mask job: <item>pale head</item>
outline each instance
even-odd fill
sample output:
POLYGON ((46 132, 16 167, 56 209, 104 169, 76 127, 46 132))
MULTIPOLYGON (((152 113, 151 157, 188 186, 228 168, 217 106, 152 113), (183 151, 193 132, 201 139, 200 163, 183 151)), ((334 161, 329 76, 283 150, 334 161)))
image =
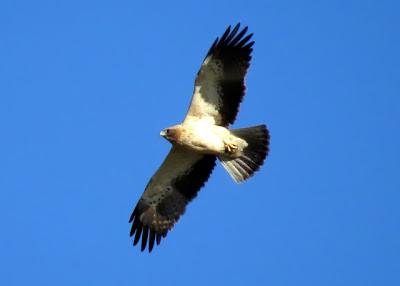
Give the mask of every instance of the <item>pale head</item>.
POLYGON ((160 133, 160 135, 170 142, 172 143, 176 143, 178 141, 181 134, 181 127, 180 125, 177 125, 163 129, 160 133))

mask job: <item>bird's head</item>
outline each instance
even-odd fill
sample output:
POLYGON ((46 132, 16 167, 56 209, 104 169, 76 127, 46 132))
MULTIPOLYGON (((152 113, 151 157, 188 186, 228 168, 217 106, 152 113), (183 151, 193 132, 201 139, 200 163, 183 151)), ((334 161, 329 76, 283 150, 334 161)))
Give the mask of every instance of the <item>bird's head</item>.
POLYGON ((160 132, 160 135, 172 143, 176 143, 179 139, 181 132, 179 126, 174 126, 166 128, 160 132))

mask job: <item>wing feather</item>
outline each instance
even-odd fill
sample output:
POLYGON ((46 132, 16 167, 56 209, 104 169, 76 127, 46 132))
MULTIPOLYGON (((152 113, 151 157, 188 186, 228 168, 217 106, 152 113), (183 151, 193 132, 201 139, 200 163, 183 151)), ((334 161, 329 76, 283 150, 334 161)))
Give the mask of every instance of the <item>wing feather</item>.
POLYGON ((155 238, 155 231, 151 230, 150 231, 149 246, 149 252, 151 252, 154 246, 155 238))
POLYGON ((245 93, 245 76, 250 64, 252 48, 254 41, 250 41, 253 34, 247 34, 248 27, 243 28, 239 33, 240 24, 237 24, 233 29, 229 26, 221 37, 216 39, 209 50, 197 75, 192 100, 185 121, 200 119, 207 119, 212 123, 218 125, 227 126, 233 123, 239 110, 239 106, 245 93))
POLYGON ((136 245, 142 237, 141 246, 142 252, 146 247, 148 241, 148 249, 150 253, 153 248, 155 239, 158 246, 162 237, 166 237, 167 234, 185 211, 187 205, 192 199, 196 197, 198 192, 208 179, 215 165, 216 157, 213 155, 204 155, 195 153, 179 147, 173 147, 161 166, 149 182, 142 196, 136 206, 129 221, 132 222, 131 236, 135 235, 133 244, 136 245))

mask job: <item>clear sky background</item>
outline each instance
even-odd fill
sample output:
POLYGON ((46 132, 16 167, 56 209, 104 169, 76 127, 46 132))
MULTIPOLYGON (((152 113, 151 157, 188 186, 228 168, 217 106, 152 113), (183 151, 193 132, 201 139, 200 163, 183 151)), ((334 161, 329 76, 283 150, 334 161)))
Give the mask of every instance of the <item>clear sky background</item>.
POLYGON ((119 1, 3 1, 0 7, 0 285, 360 285, 400 285, 400 1, 119 1), (236 186, 220 165, 169 236, 150 254, 132 246, 128 219, 146 184, 170 148, 169 143, 159 136, 160 130, 183 119, 192 94, 194 77, 210 45, 228 26, 240 21, 256 34, 253 61, 247 78, 248 90, 234 128, 266 123, 272 135, 270 156, 261 171, 246 183, 236 186))

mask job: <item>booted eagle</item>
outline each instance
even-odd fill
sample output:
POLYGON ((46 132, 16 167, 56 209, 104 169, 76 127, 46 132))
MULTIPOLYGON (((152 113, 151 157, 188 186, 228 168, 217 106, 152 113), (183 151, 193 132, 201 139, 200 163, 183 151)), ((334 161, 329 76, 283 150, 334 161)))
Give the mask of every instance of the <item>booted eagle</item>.
POLYGON ((172 144, 172 148, 163 163, 150 180, 145 189, 130 218, 132 225, 130 235, 134 236, 132 244, 137 245, 141 238, 141 251, 145 250, 147 245, 150 253, 155 243, 159 244, 185 211, 186 205, 194 198, 210 176, 218 158, 222 165, 235 182, 239 183, 249 178, 260 168, 269 151, 269 133, 265 125, 236 129, 228 129, 228 126, 234 122, 241 102, 245 92, 245 75, 250 64, 252 48, 254 41, 250 41, 253 34, 247 34, 248 28, 241 29, 238 23, 233 29, 229 26, 222 36, 214 41, 205 58, 195 79, 194 92, 188 112, 182 123, 162 130, 159 134, 172 144))

